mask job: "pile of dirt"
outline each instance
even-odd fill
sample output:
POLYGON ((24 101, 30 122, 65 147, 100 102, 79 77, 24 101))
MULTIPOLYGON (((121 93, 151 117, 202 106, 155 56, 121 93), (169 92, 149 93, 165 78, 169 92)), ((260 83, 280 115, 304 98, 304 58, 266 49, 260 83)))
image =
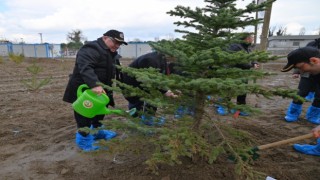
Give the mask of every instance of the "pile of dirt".
MULTIPOLYGON (((185 158, 183 165, 159 167, 159 175, 155 175, 148 171, 144 163, 145 159, 144 155, 135 155, 123 154, 111 157, 105 154, 88 154, 80 152, 76 147, 74 141, 76 129, 71 106, 61 100, 68 80, 68 76, 72 71, 74 64, 74 60, 37 59, 37 64, 45 70, 37 77, 40 79, 51 78, 50 84, 43 87, 39 90, 34 92, 30 91, 22 84, 21 80, 30 78, 31 74, 25 69, 33 63, 29 59, 19 64, 4 60, 0 65, 0 113, 1 117, 0 136, 0 179, 143 179, 160 179, 164 180, 179 179, 236 179, 237 177, 234 172, 234 163, 222 158, 210 165, 205 162, 193 163, 185 158)), ((286 109, 291 100, 278 97, 271 99, 249 95, 248 102, 261 110, 262 114, 239 118, 232 121, 235 127, 245 130, 251 133, 258 145, 269 143, 309 133, 314 126, 302 118, 298 122, 286 123, 283 119, 286 109)), ((291 144, 279 147, 260 151, 260 158, 254 162, 254 169, 263 172, 267 175, 277 179, 298 179, 311 180, 319 178, 319 158, 300 154, 294 151, 291 144)), ((289 73, 280 73, 279 70, 285 62, 280 60, 275 62, 263 64, 262 69, 278 73, 277 75, 269 77, 258 82, 266 86, 280 86, 286 88, 297 88, 298 80, 292 80, 289 73)), ((116 94, 115 98, 118 108, 126 108, 127 103, 120 94, 116 94)), ((308 139, 299 143, 315 143, 314 139, 308 139)), ((302 115, 304 116, 307 107, 311 103, 305 103, 302 115)), ((122 59, 123 63, 127 64, 132 59, 122 59)))

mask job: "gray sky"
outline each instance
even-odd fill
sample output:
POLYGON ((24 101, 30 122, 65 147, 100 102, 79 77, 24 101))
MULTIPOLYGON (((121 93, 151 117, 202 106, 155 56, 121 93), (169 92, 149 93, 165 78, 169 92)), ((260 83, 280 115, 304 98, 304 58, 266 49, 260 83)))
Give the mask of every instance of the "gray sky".
MULTIPOLYGON (((197 6, 202 8, 204 4, 203 0, 115 0, 14 0, 0 0, 0 39, 5 39, 15 42, 40 43, 40 32, 42 35, 43 42, 54 43, 67 43, 66 37, 67 33, 75 29, 79 29, 83 31, 83 35, 89 40, 93 40, 99 37, 105 32, 110 29, 117 29, 124 32, 126 41, 137 39, 145 41, 157 38, 164 39, 179 37, 182 34, 175 34, 173 29, 182 28, 172 24, 178 17, 170 17, 166 12, 173 9, 178 5, 189 6, 193 8, 197 6)), ((278 26, 287 27, 287 33, 294 35, 299 34, 301 28, 304 27, 307 34, 315 34, 319 31, 320 25, 320 0, 277 0, 273 5, 271 21, 271 26, 278 26)), ((239 8, 252 0, 238 0, 239 8)))

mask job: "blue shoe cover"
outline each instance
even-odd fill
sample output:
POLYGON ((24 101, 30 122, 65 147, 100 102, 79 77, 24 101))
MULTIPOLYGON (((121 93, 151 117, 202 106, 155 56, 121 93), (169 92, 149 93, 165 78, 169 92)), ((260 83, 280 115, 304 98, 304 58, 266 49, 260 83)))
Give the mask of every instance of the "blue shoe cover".
POLYGON ((299 116, 300 116, 302 109, 302 105, 300 104, 296 104, 292 102, 291 102, 288 109, 286 114, 285 119, 288 122, 292 122, 297 121, 299 116))
POLYGON ((176 111, 174 115, 174 118, 178 119, 182 118, 183 115, 184 117, 185 111, 184 113, 185 110, 183 106, 179 106, 176 111))
POLYGON ((314 100, 315 92, 309 92, 307 96, 305 98, 306 101, 312 102, 314 100))
POLYGON ((195 108, 193 107, 188 107, 186 110, 186 114, 191 115, 189 116, 194 116, 195 114, 195 108))
POLYGON ((96 139, 102 139, 109 140, 115 137, 116 135, 117 137, 117 133, 113 131, 107 130, 97 130, 99 131, 95 134, 93 134, 95 140, 96 139))
POLYGON ((162 126, 165 122, 166 121, 165 117, 161 116, 161 117, 157 119, 156 117, 152 116, 148 116, 142 115, 141 118, 141 122, 146 125, 151 126, 162 126))
POLYGON ((317 125, 320 125, 320 119, 319 118, 315 119, 317 118, 313 118, 307 121, 309 121, 310 122, 317 125))
POLYGON ((295 150, 300 152, 304 154, 318 156, 320 156, 320 144, 314 145, 308 145, 308 144, 306 145, 294 144, 293 147, 295 150))
POLYGON ((306 115, 306 119, 310 122, 314 124, 315 124, 319 125, 320 123, 320 108, 316 107, 311 105, 308 109, 306 115))
POLYGON ((97 146, 94 146, 95 143, 93 135, 89 134, 87 136, 83 136, 79 133, 77 131, 76 136, 76 137, 75 141, 78 147, 82 150, 86 152, 94 151, 99 149, 101 147, 97 146))
POLYGON ((166 119, 164 116, 162 116, 157 120, 156 124, 159 126, 161 126, 165 123, 166 119))
POLYGON ((227 115, 228 113, 225 109, 225 108, 219 105, 217 106, 217 110, 216 110, 219 115, 227 115))
MULTIPOLYGON (((242 111, 238 114, 241 116, 249 116, 249 113, 247 113, 242 111)), ((233 114, 237 112, 236 111, 235 109, 231 109, 230 112, 231 113, 233 114)))
POLYGON ((243 112, 242 111, 238 114, 241 116, 249 116, 249 113, 243 112))
POLYGON ((179 106, 175 113, 174 118, 179 119, 183 117, 185 115, 195 116, 194 115, 194 109, 193 107, 189 107, 179 106))

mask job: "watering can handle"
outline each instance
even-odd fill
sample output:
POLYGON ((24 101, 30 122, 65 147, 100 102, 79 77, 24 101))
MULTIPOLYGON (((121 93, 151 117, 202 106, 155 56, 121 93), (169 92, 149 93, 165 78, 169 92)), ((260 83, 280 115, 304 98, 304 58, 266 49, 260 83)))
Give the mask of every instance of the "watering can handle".
POLYGON ((89 86, 85 84, 83 84, 79 86, 77 90, 77 98, 78 98, 82 95, 83 91, 84 87, 85 88, 89 89, 89 86))

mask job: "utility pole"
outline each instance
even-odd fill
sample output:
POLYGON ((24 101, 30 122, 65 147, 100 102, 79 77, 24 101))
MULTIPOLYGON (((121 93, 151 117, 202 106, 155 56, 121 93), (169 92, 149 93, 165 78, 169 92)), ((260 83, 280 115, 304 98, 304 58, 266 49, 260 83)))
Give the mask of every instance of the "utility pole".
POLYGON ((267 49, 267 44, 269 28, 271 16, 272 6, 272 2, 269 7, 266 8, 264 16, 264 20, 262 30, 261 36, 260 49, 261 50, 263 51, 267 49))
POLYGON ((37 33, 40 35, 40 39, 41 45, 43 43, 42 34, 43 33, 37 33))
MULTIPOLYGON (((256 24, 254 28, 254 45, 258 44, 257 43, 257 38, 258 24, 256 24)), ((258 11, 256 11, 255 14, 255 19, 258 19, 258 11)), ((258 4, 258 1, 260 0, 258 0, 254 3, 258 4)))
POLYGON ((21 40, 21 45, 22 51, 22 55, 24 55, 24 42, 22 37, 21 40))

